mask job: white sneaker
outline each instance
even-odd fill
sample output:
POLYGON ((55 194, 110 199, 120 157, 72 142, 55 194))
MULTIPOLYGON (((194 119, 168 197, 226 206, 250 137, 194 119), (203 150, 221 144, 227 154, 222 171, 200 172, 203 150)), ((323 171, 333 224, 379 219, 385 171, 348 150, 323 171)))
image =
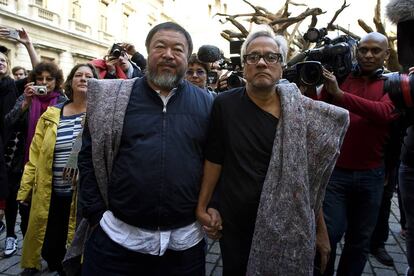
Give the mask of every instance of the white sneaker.
POLYGON ((9 257, 16 253, 17 249, 17 239, 13 237, 7 237, 5 243, 4 257, 9 257))

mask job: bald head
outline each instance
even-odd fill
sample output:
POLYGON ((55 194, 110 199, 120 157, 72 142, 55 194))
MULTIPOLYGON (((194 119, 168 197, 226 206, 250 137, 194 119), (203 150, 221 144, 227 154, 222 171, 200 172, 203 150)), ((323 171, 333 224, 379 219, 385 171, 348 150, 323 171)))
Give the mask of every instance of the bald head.
POLYGON ((380 44, 385 48, 383 49, 388 49, 388 41, 387 37, 382 34, 378 32, 370 32, 361 38, 360 43, 364 42, 369 40, 374 41, 380 44))

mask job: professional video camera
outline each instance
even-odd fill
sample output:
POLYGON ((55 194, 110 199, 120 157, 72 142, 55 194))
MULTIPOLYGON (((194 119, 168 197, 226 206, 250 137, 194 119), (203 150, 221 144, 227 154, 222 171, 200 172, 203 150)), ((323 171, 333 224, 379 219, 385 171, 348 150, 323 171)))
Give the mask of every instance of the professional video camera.
POLYGON ((320 29, 310 28, 304 36, 305 40, 316 43, 315 48, 307 50, 295 56, 287 63, 287 67, 283 73, 283 77, 291 82, 295 82, 299 85, 316 86, 323 83, 322 66, 334 73, 339 82, 343 81, 347 75, 351 72, 355 58, 356 49, 357 45, 357 41, 351 37, 346 35, 342 35, 333 39, 327 38, 327 32, 325 28, 320 29))
MULTIPOLYGON (((200 47, 197 53, 198 59, 203 62, 208 63, 212 63, 217 62, 221 70, 227 70, 232 72, 227 79, 227 89, 244 86, 243 74, 241 64, 240 53, 240 49, 243 41, 230 41, 230 54, 237 54, 229 58, 225 58, 219 48, 215 46, 211 45, 204 45, 200 47)), ((218 78, 217 72, 211 71, 207 75, 208 84, 216 83, 218 78)), ((224 91, 219 88, 218 89, 220 91, 224 91)))

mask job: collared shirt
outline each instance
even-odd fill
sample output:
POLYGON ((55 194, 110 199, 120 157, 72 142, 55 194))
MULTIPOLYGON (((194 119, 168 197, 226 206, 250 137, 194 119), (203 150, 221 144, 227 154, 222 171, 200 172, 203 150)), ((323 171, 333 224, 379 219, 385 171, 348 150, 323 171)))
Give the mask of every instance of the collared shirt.
POLYGON ((101 219, 100 224, 103 230, 111 240, 124 247, 132 251, 146 254, 162 256, 167 249, 178 251, 182 251, 190 248, 196 245, 203 239, 203 235, 200 224, 197 221, 191 224, 180 228, 166 231, 152 231, 132 226, 116 218, 111 211, 106 211, 101 219))

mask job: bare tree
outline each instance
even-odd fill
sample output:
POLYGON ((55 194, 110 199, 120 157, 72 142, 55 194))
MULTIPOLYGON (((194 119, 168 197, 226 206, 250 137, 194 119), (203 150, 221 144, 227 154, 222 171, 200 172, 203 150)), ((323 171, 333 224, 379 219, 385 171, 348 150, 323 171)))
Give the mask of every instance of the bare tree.
MULTIPOLYGON (((306 4, 297 3, 291 0, 286 0, 283 6, 276 12, 272 12, 263 7, 254 5, 246 0, 241 0, 253 9, 252 13, 229 15, 231 14, 218 13, 215 15, 220 17, 220 21, 222 24, 229 22, 239 30, 235 31, 226 29, 221 32, 221 36, 229 41, 242 40, 248 35, 248 31, 242 22, 247 22, 250 24, 267 24, 272 27, 275 33, 286 37, 290 48, 288 54, 288 59, 298 52, 309 49, 312 45, 307 41, 303 39, 303 35, 299 31, 299 27, 307 18, 311 18, 310 28, 316 27, 318 21, 318 17, 327 14, 320 8, 307 8, 297 16, 292 16, 289 10, 290 6, 306 7, 306 4)), ((390 58, 386 64, 388 69, 392 71, 396 71, 400 69, 397 58, 395 43, 396 37, 387 33, 381 19, 381 0, 377 0, 373 21, 377 32, 384 34, 389 39, 391 53, 390 58)), ((351 5, 344 0, 342 4, 335 13, 325 28, 329 31, 335 31, 337 30, 358 40, 361 38, 347 29, 335 23, 336 20, 340 15, 342 11, 351 5)), ((368 26, 361 18, 357 23, 367 32, 371 32, 375 30, 368 26)))

